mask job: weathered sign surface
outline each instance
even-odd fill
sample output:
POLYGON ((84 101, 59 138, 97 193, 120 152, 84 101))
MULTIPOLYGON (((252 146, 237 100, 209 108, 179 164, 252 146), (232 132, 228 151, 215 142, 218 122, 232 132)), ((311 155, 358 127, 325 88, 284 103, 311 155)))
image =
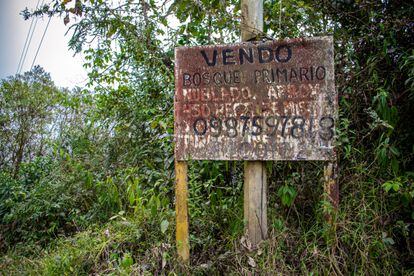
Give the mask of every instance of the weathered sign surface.
POLYGON ((175 55, 175 155, 177 160, 203 159, 208 160, 331 160, 335 158, 333 145, 337 106, 337 98, 334 79, 333 44, 332 37, 316 37, 264 42, 176 48, 175 55))

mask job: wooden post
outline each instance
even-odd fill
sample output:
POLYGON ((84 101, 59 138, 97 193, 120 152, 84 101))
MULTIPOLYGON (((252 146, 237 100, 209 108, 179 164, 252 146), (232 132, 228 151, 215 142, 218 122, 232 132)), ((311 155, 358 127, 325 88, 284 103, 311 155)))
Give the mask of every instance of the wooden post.
POLYGON ((244 218, 246 221, 246 227, 249 239, 253 245, 259 244, 258 243, 267 237, 267 181, 266 170, 264 162, 260 161, 246 161, 244 171, 244 218))
POLYGON ((241 41, 247 41, 251 40, 256 37, 263 32, 263 0, 241 0, 241 9, 242 13, 241 22, 241 41))
MULTIPOLYGON (((249 239, 254 246, 267 237, 267 188, 265 163, 261 161, 245 161, 244 178, 244 217, 246 224, 246 228, 249 239)), ((256 38, 263 30, 263 0, 241 0, 241 9, 242 13, 241 24, 241 37, 242 41, 247 41, 256 38)))
POLYGON ((176 207, 175 205, 176 215, 176 239, 177 251, 180 259, 186 264, 189 260, 189 233, 188 210, 188 188, 187 175, 188 167, 187 162, 183 161, 175 161, 175 178, 176 180, 175 189, 176 207))
POLYGON ((333 210, 327 210, 325 214, 326 221, 330 224, 334 224, 334 218, 331 216, 335 216, 339 205, 339 186, 337 180, 337 162, 328 162, 324 167, 324 189, 325 199, 331 203, 333 210))

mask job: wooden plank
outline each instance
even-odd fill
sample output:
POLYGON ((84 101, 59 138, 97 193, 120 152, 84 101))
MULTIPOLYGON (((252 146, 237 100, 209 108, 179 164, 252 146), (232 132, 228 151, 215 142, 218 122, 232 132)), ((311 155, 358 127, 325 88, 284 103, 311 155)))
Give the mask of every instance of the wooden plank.
POLYGON ((176 204, 175 208, 176 212, 176 239, 177 251, 180 259, 185 263, 189 261, 189 231, 188 208, 188 183, 187 178, 188 166, 187 162, 183 161, 175 161, 175 173, 176 181, 175 190, 176 204))
POLYGON ((244 178, 244 218, 246 222, 246 228, 249 239, 253 245, 257 245, 261 241, 267 238, 267 176, 264 162, 260 161, 245 161, 244 178))
POLYGON ((243 42, 225 45, 214 45, 186 47, 178 47, 175 51, 175 79, 176 89, 174 97, 174 115, 175 157, 180 160, 335 160, 335 154, 333 141, 337 106, 337 95, 334 84, 333 37, 314 37, 256 42, 243 42))

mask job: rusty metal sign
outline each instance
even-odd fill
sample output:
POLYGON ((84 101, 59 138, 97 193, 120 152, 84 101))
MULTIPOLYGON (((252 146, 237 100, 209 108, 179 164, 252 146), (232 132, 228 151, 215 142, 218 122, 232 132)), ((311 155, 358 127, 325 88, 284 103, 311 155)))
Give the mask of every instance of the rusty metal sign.
POLYGON ((333 41, 332 37, 316 37, 263 42, 247 42, 234 44, 175 48, 175 83, 176 87, 174 103, 175 129, 175 155, 177 160, 321 160, 331 160, 335 159, 334 142, 337 105, 337 94, 335 90, 333 41))

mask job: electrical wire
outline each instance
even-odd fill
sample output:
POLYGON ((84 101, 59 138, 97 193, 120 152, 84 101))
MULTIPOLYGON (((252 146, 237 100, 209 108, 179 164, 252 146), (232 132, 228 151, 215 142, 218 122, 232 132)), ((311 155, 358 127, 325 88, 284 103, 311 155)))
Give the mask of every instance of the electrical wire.
POLYGON ((50 14, 46 27, 44 31, 40 42, 36 52, 35 56, 31 65, 30 71, 33 67, 37 57, 40 49, 42 45, 44 38, 49 26, 52 16, 50 14))
MULTIPOLYGON (((28 43, 25 54, 24 55, 21 65, 20 69, 19 69, 18 73, 21 73, 22 68, 23 70, 24 63, 25 63, 28 51, 29 48, 35 31, 37 25, 38 19, 38 17, 36 17, 34 24, 34 26, 30 37, 28 43)), ((45 0, 43 0, 41 4, 41 6, 43 5, 44 1, 45 0)))
MULTIPOLYGON (((17 69, 16 74, 19 73, 21 64, 23 59, 24 54, 26 50, 27 43, 32 30, 33 24, 33 23, 35 19, 33 16, 31 22, 25 41, 24 46, 21 53, 17 69)), ((36 6, 36 8, 37 10, 40 0, 38 0, 36 6)))

